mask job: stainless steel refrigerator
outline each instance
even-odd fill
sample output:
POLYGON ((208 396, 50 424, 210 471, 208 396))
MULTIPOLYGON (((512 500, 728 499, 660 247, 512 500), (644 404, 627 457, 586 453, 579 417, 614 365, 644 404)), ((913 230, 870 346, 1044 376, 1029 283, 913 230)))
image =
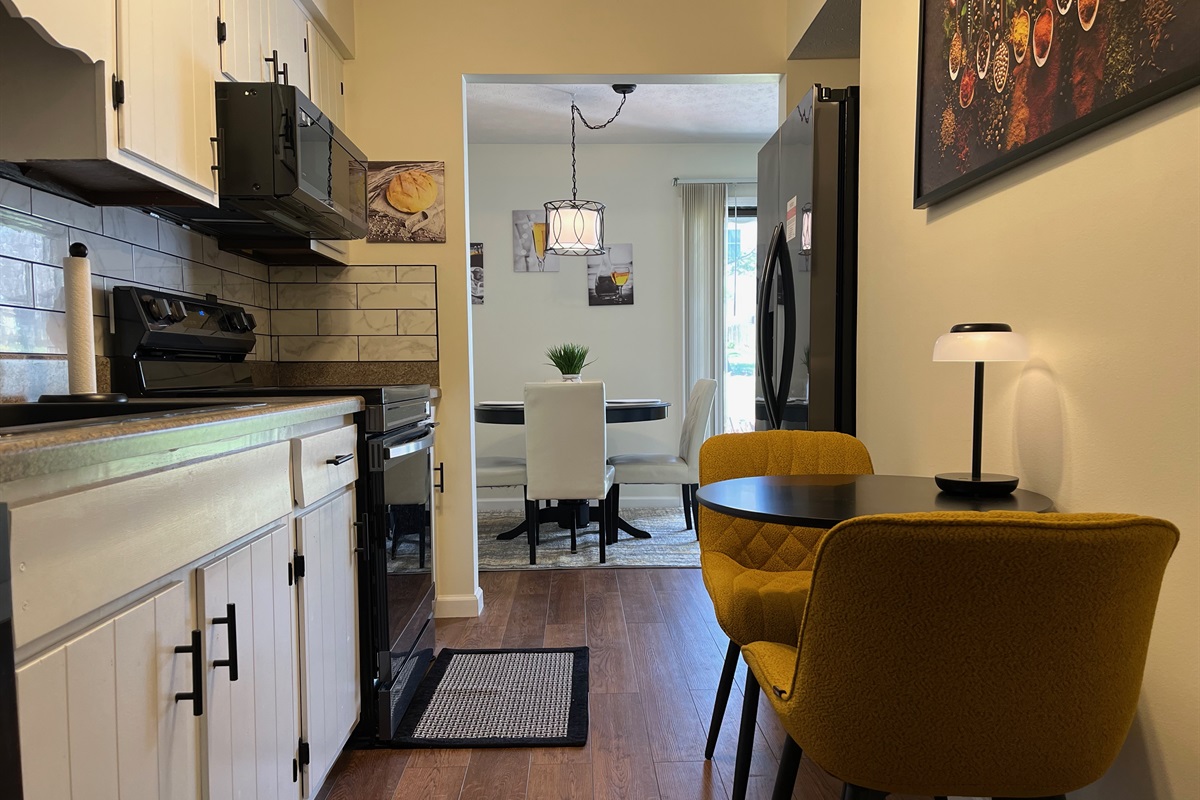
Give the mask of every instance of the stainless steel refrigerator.
POLYGON ((763 429, 813 429, 855 433, 858 162, 858 86, 834 89, 817 85, 804 97, 758 154, 758 269, 756 427, 763 429))

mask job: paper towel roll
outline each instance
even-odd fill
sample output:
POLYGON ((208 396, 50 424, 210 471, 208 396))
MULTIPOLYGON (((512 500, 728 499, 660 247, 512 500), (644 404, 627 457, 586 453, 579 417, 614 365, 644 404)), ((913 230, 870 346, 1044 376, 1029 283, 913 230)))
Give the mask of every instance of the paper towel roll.
POLYGON ((87 248, 83 243, 71 243, 69 257, 63 259, 67 333, 68 331, 67 351, 69 390, 72 394, 96 392, 96 368, 94 346, 92 294, 90 265, 87 248))

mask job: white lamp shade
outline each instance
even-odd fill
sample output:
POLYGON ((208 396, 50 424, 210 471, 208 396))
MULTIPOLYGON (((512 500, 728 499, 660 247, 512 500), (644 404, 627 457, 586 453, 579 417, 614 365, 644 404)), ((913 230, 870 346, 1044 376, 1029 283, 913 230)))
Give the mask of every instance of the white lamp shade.
POLYGON ((603 253, 603 205, 592 201, 560 201, 546 204, 547 218, 547 239, 546 252, 562 255, 594 255, 603 253))
POLYGON ((1012 331, 997 330, 953 331, 940 336, 935 343, 933 351, 933 361, 965 362, 980 362, 1027 361, 1029 357, 1029 347, 1025 337, 1012 331))

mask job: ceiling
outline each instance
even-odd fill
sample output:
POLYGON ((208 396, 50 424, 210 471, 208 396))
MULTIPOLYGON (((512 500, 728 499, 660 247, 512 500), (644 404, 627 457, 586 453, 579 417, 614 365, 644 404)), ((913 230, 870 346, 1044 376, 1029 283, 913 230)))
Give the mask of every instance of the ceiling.
MULTIPOLYGON (((583 143, 641 144, 652 143, 764 143, 778 127, 778 81, 758 79, 740 83, 699 84, 665 83, 653 84, 639 83, 636 90, 630 94, 618 120, 602 131, 589 131, 577 122, 577 141, 583 143)), ((612 90, 610 83, 468 83, 466 92, 468 141, 472 143, 569 143, 571 125, 571 92, 584 117, 593 125, 604 123, 617 110, 621 97, 612 90)))

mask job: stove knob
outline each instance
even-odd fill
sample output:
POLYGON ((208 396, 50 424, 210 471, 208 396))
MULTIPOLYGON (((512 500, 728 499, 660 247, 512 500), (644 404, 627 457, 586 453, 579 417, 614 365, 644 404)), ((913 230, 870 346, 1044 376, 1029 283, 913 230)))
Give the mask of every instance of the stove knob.
POLYGON ((253 331, 257 326, 255 318, 253 314, 248 312, 244 312, 243 317, 246 323, 246 330, 253 331))
POLYGON ((170 302, 170 316, 173 321, 181 321, 188 316, 188 312, 182 300, 174 300, 170 302))
POLYGON ((151 317, 156 320, 160 320, 169 317, 171 312, 170 306, 166 298, 151 298, 148 303, 148 310, 151 317))

